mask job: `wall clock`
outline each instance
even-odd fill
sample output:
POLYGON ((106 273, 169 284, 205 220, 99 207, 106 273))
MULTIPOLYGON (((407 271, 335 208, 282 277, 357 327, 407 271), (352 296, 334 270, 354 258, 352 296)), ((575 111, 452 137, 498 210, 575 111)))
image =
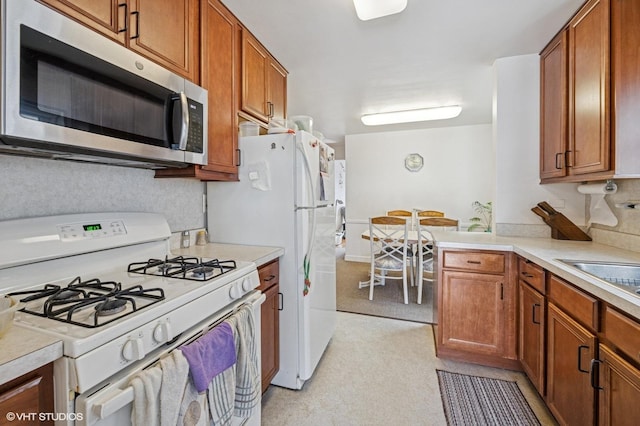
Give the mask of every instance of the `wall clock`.
POLYGON ((424 161, 422 156, 416 153, 411 153, 413 154, 408 154, 405 159, 405 168, 410 171, 412 172, 416 172, 420 170, 423 166, 424 161))

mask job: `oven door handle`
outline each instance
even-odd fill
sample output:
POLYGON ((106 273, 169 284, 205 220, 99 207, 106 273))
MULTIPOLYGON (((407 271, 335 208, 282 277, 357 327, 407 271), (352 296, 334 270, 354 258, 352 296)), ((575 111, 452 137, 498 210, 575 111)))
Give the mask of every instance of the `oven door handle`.
POLYGON ((133 387, 129 386, 105 401, 104 402, 95 404, 93 408, 96 415, 101 419, 105 419, 116 412, 134 401, 134 392, 133 387))

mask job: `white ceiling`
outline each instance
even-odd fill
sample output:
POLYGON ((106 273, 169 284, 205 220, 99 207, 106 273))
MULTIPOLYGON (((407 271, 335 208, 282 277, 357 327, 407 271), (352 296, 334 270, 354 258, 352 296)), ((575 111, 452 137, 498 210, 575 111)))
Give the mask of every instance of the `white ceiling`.
POLYGON ((288 85, 288 115, 312 115, 315 129, 334 141, 343 141, 346 134, 491 123, 493 83, 492 63, 498 58, 539 52, 585 0, 409 0, 407 7, 402 13, 369 21, 359 21, 351 0, 222 0, 225 4, 271 52, 289 72, 288 85), (464 109, 458 118, 441 121, 369 127, 363 125, 359 118, 361 114, 442 105, 459 104, 464 109))

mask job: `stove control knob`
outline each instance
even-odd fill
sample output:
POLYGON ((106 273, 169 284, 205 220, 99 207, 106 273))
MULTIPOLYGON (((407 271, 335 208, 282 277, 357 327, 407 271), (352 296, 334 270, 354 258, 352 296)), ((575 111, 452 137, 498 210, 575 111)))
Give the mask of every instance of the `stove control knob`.
POLYGON ((232 300, 239 299, 242 295, 242 291, 240 285, 236 283, 233 283, 230 288, 229 291, 229 295, 232 300))
POLYGON ((251 279, 245 278, 242 282, 242 289, 246 292, 250 291, 252 288, 252 284, 250 280, 251 279))
POLYGON ((153 339, 158 343, 164 343, 170 341, 173 337, 172 329, 168 322, 161 322, 154 328, 153 333, 153 339))
POLYGON ((144 347, 142 339, 138 338, 131 338, 122 346, 122 355, 124 359, 128 361, 139 360, 143 359, 144 355, 144 347))

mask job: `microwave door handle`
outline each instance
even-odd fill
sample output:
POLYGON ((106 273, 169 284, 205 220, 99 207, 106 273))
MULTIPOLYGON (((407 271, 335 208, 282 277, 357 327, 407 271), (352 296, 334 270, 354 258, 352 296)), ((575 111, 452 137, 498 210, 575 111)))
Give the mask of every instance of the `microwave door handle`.
POLYGON ((180 129, 179 138, 177 144, 173 144, 172 148, 184 151, 187 147, 189 124, 189 109, 187 97, 184 92, 180 92, 179 94, 175 94, 171 96, 172 103, 175 105, 175 101, 180 101, 180 129))

